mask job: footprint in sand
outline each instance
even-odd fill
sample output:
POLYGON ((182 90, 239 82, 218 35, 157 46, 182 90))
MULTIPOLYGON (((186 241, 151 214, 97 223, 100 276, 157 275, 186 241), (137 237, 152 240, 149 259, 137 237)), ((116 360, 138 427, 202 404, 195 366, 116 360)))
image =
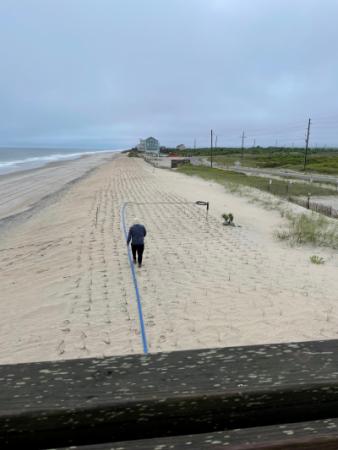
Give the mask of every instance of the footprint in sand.
POLYGON ((109 337, 108 333, 105 333, 105 338, 104 336, 103 341, 106 345, 110 345, 111 343, 110 337, 109 337))
POLYGON ((61 355, 65 353, 65 343, 63 339, 58 345, 57 347, 57 351, 58 355, 61 355))

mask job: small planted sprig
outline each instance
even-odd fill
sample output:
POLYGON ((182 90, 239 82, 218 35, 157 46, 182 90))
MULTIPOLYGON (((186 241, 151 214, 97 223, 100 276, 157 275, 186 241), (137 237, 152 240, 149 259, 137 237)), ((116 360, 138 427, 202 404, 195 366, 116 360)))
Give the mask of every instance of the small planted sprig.
POLYGON ((233 221, 234 219, 234 217, 232 213, 224 213, 222 216, 223 220, 224 220, 223 224, 226 225, 234 225, 233 221))
POLYGON ((310 257, 310 261, 314 264, 321 265, 319 264, 324 264, 325 262, 324 258, 320 257, 316 255, 313 255, 310 257))

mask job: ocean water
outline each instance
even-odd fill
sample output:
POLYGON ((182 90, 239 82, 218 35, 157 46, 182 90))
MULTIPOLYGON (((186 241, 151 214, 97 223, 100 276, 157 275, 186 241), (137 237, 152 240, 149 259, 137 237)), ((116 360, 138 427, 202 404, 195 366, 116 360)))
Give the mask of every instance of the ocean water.
POLYGON ((89 150, 67 149, 57 149, 39 148, 35 149, 31 148, 8 148, 0 147, 0 175, 41 167, 49 163, 58 161, 73 160, 81 157, 85 155, 89 155, 97 153, 110 153, 114 151, 120 151, 118 150, 89 150))

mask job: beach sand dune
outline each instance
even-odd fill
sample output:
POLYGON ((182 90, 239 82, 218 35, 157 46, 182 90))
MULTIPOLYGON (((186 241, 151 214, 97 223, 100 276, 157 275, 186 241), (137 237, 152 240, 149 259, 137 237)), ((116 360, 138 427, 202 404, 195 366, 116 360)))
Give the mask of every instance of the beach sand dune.
POLYGON ((2 240, 0 248, 0 362, 36 361, 143 352, 136 298, 121 222, 121 208, 126 201, 125 218, 128 226, 136 215, 146 226, 148 233, 143 267, 136 270, 142 304, 147 342, 151 352, 314 339, 337 338, 338 324, 337 291, 337 255, 328 251, 320 251, 327 261, 323 267, 310 264, 311 248, 291 248, 274 240, 273 230, 281 221, 279 214, 248 203, 246 199, 226 192, 223 187, 169 171, 154 169, 141 160, 119 156, 72 186, 59 197, 25 221, 14 224, 2 240), (230 209, 240 227, 223 227, 220 215, 230 209), (207 219, 205 208, 195 205, 196 200, 210 201, 211 207, 207 219))

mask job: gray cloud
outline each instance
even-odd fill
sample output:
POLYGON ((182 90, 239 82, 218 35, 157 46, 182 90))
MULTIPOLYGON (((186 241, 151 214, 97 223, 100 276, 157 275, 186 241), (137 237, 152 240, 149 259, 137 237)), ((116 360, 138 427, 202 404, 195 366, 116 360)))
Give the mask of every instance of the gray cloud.
POLYGON ((195 136, 199 145, 207 145, 209 129, 214 128, 221 145, 239 145, 239 136, 244 128, 250 145, 254 138, 263 145, 273 143, 278 139, 280 144, 294 143, 302 146, 307 118, 313 117, 312 143, 338 145, 338 118, 337 95, 338 64, 337 51, 338 33, 336 25, 338 1, 332 0, 194 0, 2 0, 0 4, 0 145, 48 145, 106 147, 132 146, 140 136, 156 135, 164 145, 172 145, 182 142, 191 145, 195 136))

